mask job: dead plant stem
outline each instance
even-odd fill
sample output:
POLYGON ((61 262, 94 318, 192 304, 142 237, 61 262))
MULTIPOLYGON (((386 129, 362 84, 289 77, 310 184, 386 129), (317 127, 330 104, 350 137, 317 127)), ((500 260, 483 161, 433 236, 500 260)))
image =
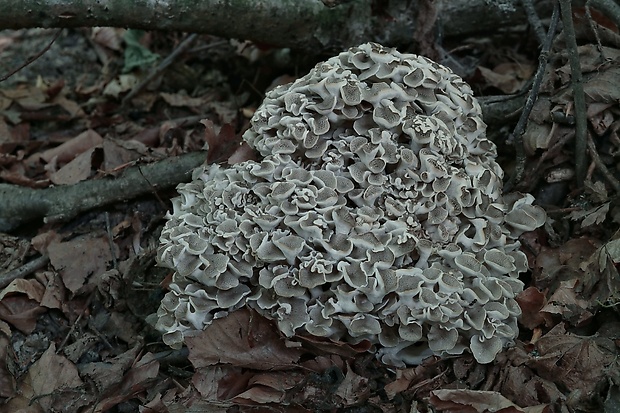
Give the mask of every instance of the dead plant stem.
POLYGON ((0 83, 6 80, 32 63, 38 59, 50 49, 53 44, 58 38, 64 29, 57 30, 52 39, 47 46, 38 52, 33 56, 29 57, 25 62, 5 75, 0 78, 0 83))
POLYGON ((549 28, 539 56, 539 63, 533 79, 531 90, 526 100, 523 110, 511 137, 515 148, 517 160, 516 161, 515 171, 505 186, 505 191, 509 192, 519 183, 523 175, 525 168, 526 157, 523 142, 523 135, 530 114, 537 99, 539 90, 543 79, 548 60, 549 54, 559 19, 559 8, 556 1, 553 11, 549 28))
POLYGON ((586 155, 587 141, 587 127, 585 99, 583 87, 583 81, 576 39, 572 17, 572 9, 570 0, 559 0, 562 17, 564 35, 567 48, 569 62, 571 70, 571 81, 573 93, 575 116, 575 165, 576 179, 578 187, 582 187, 585 179, 587 163, 586 155))

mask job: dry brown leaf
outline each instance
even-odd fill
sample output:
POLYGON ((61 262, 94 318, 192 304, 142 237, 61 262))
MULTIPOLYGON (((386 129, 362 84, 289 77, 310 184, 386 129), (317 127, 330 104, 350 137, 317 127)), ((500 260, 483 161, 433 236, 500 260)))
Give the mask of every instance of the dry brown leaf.
POLYGON ((254 375, 248 381, 248 389, 239 394, 230 400, 231 402, 246 404, 250 402, 262 404, 271 403, 280 403, 285 400, 286 392, 300 383, 304 380, 304 375, 297 372, 289 372, 275 371, 277 372, 259 373, 254 375))
POLYGON ((14 43, 14 38, 11 36, 2 35, 1 37, 0 35, 0 52, 4 51, 5 49, 14 43))
POLYGON ((98 133, 90 129, 83 132, 71 139, 56 147, 47 150, 35 156, 40 158, 49 163, 55 158, 60 163, 64 163, 74 159, 77 155, 86 151, 98 145, 102 144, 103 138, 98 133))
POLYGON ((249 160, 257 160, 256 152, 245 142, 244 142, 231 154, 227 160, 227 163, 231 165, 249 160))
POLYGON ((14 378, 7 367, 9 362, 8 358, 9 354, 8 351, 10 344, 8 337, 3 334, 0 334, 0 397, 5 398, 14 396, 16 388, 14 378))
POLYGON ((540 376, 557 384, 569 392, 579 391, 583 398, 592 397, 594 390, 603 383, 607 381, 607 370, 613 367, 617 356, 617 350, 613 340, 594 336, 590 337, 574 335, 566 331, 563 324, 559 324, 536 342, 537 355, 527 362, 527 365, 536 370, 540 376))
POLYGON ((565 281, 561 281, 559 286, 549 298, 547 303, 540 311, 544 313, 560 315, 563 320, 567 320, 572 324, 578 326, 590 320, 595 315, 588 310, 593 304, 579 296, 576 290, 579 285, 579 281, 576 277, 565 281))
POLYGON ((96 237, 88 235, 75 238, 69 241, 63 242, 53 241, 48 247, 48 252, 52 266, 61 274, 64 285, 72 292, 75 293, 83 286, 89 276, 95 274, 99 274, 105 271, 109 262, 112 260, 112 255, 109 242, 104 236, 96 237))
POLYGON ((205 401, 218 401, 219 387, 220 381, 236 368, 229 366, 213 366, 209 367, 198 368, 192 378, 192 383, 195 388, 200 394, 205 401))
POLYGON ((242 367, 263 370, 295 368, 302 353, 300 349, 287 348, 284 340, 277 332, 277 328, 269 321, 247 308, 237 310, 223 318, 216 320, 203 331, 193 337, 187 337, 186 342, 189 349, 189 359, 196 369, 221 363, 228 363, 237 367, 242 367))
POLYGON ((74 364, 63 356, 56 354, 56 347, 53 342, 39 359, 30 367, 28 371, 20 380, 19 386, 21 395, 36 405, 40 406, 46 411, 77 411, 77 408, 86 405, 89 397, 84 397, 83 383, 74 364))
POLYGON ((159 371, 159 363, 155 358, 152 353, 146 353, 142 358, 135 363, 124 375, 121 382, 110 388, 102 395, 100 400, 92 410, 93 413, 101 413, 107 411, 122 402, 129 400, 146 391, 157 379, 159 371))
POLYGON ((122 51, 122 36, 125 30, 125 29, 116 28, 110 27, 93 27, 91 37, 95 43, 108 48, 112 50, 118 51, 122 51))
POLYGON ((517 92, 522 89, 528 79, 532 76, 534 69, 531 65, 519 63, 501 63, 492 70, 481 66, 477 67, 489 85, 493 86, 507 94, 511 94, 517 92))
POLYGON ((93 147, 81 153, 65 165, 56 171, 51 173, 49 177, 51 182, 57 185, 71 185, 89 178, 91 174, 91 170, 93 169, 93 160, 96 155, 96 152, 100 152, 101 148, 99 147, 93 147))
POLYGON ((587 107, 587 117, 595 132, 599 137, 605 134, 613 123, 615 119, 613 112, 614 105, 610 103, 590 103, 587 107))
POLYGON ((361 376, 357 374, 349 367, 346 372, 345 377, 336 390, 335 394, 341 398, 345 406, 357 405, 364 402, 368 399, 370 394, 369 379, 366 377, 361 376))
POLYGON ((519 322, 527 328, 531 330, 542 325, 549 327, 553 324, 552 318, 547 314, 541 312, 540 310, 546 305, 547 301, 545 295, 535 287, 528 287, 515 298, 522 311, 519 322))
POLYGON ((39 303, 33 300, 29 299, 24 295, 5 296, 0 302, 0 320, 4 320, 26 334, 32 333, 35 329, 38 316, 46 311, 45 307, 41 307, 39 303))
POLYGON ((430 404, 439 411, 470 413, 500 412, 505 413, 546 413, 550 408, 546 405, 541 405, 521 408, 497 392, 488 391, 462 390, 443 389, 439 390, 435 390, 431 392, 430 404))
POLYGON ((103 94, 111 97, 118 98, 120 94, 126 92, 130 90, 140 82, 137 76, 133 74, 122 74, 108 83, 103 90, 103 94))
POLYGON ((230 158, 233 153, 239 148, 242 139, 237 135, 235 133, 233 126, 229 124, 225 124, 216 132, 215 126, 211 120, 207 119, 203 119, 201 122, 205 127, 205 139, 208 148, 207 159, 207 163, 215 163, 224 161, 230 158))
MULTIPOLYGON (((97 362, 85 363, 78 366, 81 377, 87 378, 96 385, 97 391, 102 394, 109 393, 111 389, 117 390, 118 384, 121 383, 126 372, 136 360, 138 355, 142 349, 142 343, 112 359, 102 362, 97 362)), ((90 344, 87 342, 82 347, 85 352, 90 344)))
POLYGON ((437 375, 436 367, 433 359, 426 359, 422 364, 415 367, 396 370, 396 378, 393 382, 389 383, 385 386, 385 390, 388 397, 391 400, 398 394, 408 389, 412 386, 423 381, 427 381, 437 375))
POLYGON ((620 87, 618 80, 620 77, 620 67, 611 66, 605 70, 600 70, 595 72, 595 75, 585 82, 584 87, 584 91, 587 102, 606 103, 616 104, 620 99, 620 87))
POLYGON ((0 94, 18 104, 25 110, 30 111, 34 111, 52 106, 54 105, 47 102, 47 96, 43 90, 36 86, 31 86, 21 85, 14 89, 10 89, 0 90, 0 94))
POLYGON ((44 271, 41 276, 45 278, 47 281, 45 285, 45 290, 39 304, 45 307, 49 308, 62 309, 64 303, 66 299, 66 290, 59 275, 55 272, 51 271, 44 271))
POLYGON ((38 234, 31 239, 31 244, 36 251, 43 255, 47 255, 47 249, 50 244, 55 241, 59 241, 59 236, 57 232, 53 230, 49 230, 38 234))
POLYGON ((12 281, 9 285, 0 292, 0 301, 8 295, 21 294, 25 294, 28 298, 37 302, 40 302, 43 296, 45 288, 39 281, 31 279, 28 280, 24 279, 17 279, 12 281))
MULTIPOLYGON (((586 84, 591 80, 596 77, 596 73, 602 73, 601 69, 601 65, 604 61, 604 57, 611 62, 620 60, 620 50, 610 47, 600 47, 591 43, 578 46, 578 51, 581 68, 584 75, 591 72, 595 73, 594 77, 590 77, 586 76, 586 84)), ((569 59, 565 58, 561 60, 566 63, 555 71, 560 77, 564 85, 570 83, 570 75, 571 71, 570 66, 569 59)), ((562 100, 573 100, 567 96, 572 94, 572 88, 563 92, 565 95, 562 100)), ((561 53, 566 57, 569 51, 565 50, 561 53)), ((584 89, 585 92, 585 84, 584 89)))
POLYGON ((228 370, 226 375, 222 377, 218 384, 217 395, 217 400, 229 400, 247 389, 249 381, 256 373, 248 370, 235 367, 228 370))
MULTIPOLYGON (((94 334, 86 332, 84 332, 74 341, 70 344, 66 345, 62 348, 62 352, 71 362, 78 363, 79 359, 87 352, 91 350, 95 346, 101 342, 100 338, 94 334)), ((88 367, 89 363, 88 363, 77 366, 80 370, 80 377, 86 378, 89 372, 88 367)))
POLYGON ((0 333, 7 335, 5 336, 10 336, 11 334, 11 330, 9 324, 1 320, 0 321, 0 333))
MULTIPOLYGON (((4 117, 0 116, 0 143, 3 144, 8 143, 13 141, 11 134, 11 130, 5 120, 4 117)), ((3 150, 2 152, 3 156, 7 156, 7 154, 12 151, 7 150, 3 150)), ((3 160, 2 164, 7 164, 9 163, 3 160)), ((0 103, 0 108, 1 106, 1 101, 0 103)), ((2 110, 1 107, 0 110, 2 110)))
POLYGON ((251 404, 256 403, 260 404, 275 403, 281 403, 285 397, 285 393, 279 391, 269 387, 261 386, 254 386, 231 399, 231 402, 242 404, 251 404))
POLYGON ((59 106, 63 109, 69 114, 69 118, 71 119, 79 117, 84 117, 85 113, 79 104, 75 101, 67 98, 63 93, 53 98, 52 103, 59 106))
POLYGON ((118 141, 110 139, 106 139, 103 143, 103 158, 102 171, 113 171, 121 166, 126 166, 147 153, 148 151, 147 147, 142 143, 134 140, 124 141, 118 141))
POLYGON ((549 288, 552 292, 559 287, 559 283, 563 280, 583 278, 584 272, 581 267, 584 262, 588 260, 597 249, 600 243, 596 239, 585 237, 571 239, 558 248, 542 247, 535 261, 535 286, 540 289, 549 288))
POLYGON ((535 374, 532 369, 524 365, 514 366, 509 364, 502 368, 502 376, 500 393, 511 400, 517 400, 521 405, 528 406, 534 406, 546 403, 554 405, 565 399, 564 395, 553 382, 544 379, 535 374))
POLYGON ((155 147, 159 146, 159 139, 160 127, 153 127, 145 128, 133 136, 133 140, 142 144, 148 147, 155 147))
POLYGON ((338 367, 341 371, 345 369, 345 362, 341 356, 333 354, 327 354, 323 355, 319 355, 311 359, 300 362, 300 364, 304 369, 312 371, 316 373, 320 373, 330 368, 338 367))

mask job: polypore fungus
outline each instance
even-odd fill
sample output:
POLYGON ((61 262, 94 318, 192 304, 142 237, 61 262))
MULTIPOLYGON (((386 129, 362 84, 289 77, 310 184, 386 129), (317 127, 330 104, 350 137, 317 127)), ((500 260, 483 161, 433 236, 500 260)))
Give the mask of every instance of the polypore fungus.
POLYGON ((184 336, 200 330, 239 307, 248 306, 276 322, 283 335, 307 334, 354 343, 369 339, 382 362, 398 366, 418 363, 429 354, 452 355, 470 351, 479 363, 489 363, 516 335, 520 310, 514 298, 524 287, 517 275, 528 268, 517 237, 544 224, 545 214, 530 195, 513 194, 502 196, 502 170, 496 162, 496 147, 486 136, 480 108, 469 86, 450 70, 426 58, 369 43, 351 49, 318 65, 302 78, 268 92, 243 139, 262 156, 262 161, 245 161, 225 168, 216 164, 195 169, 191 183, 181 185, 161 237, 159 263, 175 270, 173 282, 159 309, 157 326, 167 344, 180 347, 184 336))

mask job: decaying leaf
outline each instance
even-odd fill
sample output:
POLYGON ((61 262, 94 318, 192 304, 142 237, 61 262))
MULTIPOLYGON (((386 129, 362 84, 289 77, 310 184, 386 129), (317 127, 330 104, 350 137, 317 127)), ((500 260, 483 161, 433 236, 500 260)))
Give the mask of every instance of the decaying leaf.
POLYGON ((159 363, 151 353, 146 353, 124 374, 122 380, 102 394, 99 401, 93 409, 93 413, 100 413, 105 412, 122 402, 128 400, 145 391, 156 381, 159 370, 159 363))
POLYGON ((200 122, 205 126, 205 138, 208 148, 207 163, 216 163, 226 161, 240 146, 241 142, 241 138, 235 134, 234 127, 230 124, 224 124, 217 133, 215 127, 212 121, 208 119, 205 119, 200 122))
POLYGON ((583 399, 587 400, 593 396, 596 388, 606 382, 609 368, 615 368, 615 363, 617 356, 616 346, 612 340, 606 338, 593 336, 580 336, 567 332, 563 324, 559 324, 536 342, 536 355, 527 364, 534 369, 541 376, 571 391, 580 391, 583 399))
POLYGON ((490 85, 495 87, 507 94, 518 92, 531 77, 534 70, 533 66, 527 64, 517 63, 502 63, 495 67, 493 70, 480 66, 478 68, 481 74, 490 85))
POLYGON ((267 320, 247 308, 242 308, 221 319, 216 320, 207 328, 195 336, 187 339, 186 343, 189 349, 189 359, 196 368, 223 363, 227 363, 235 366, 263 370, 269 370, 275 368, 291 368, 295 366, 303 352, 299 349, 286 347, 285 342, 277 332, 276 328, 267 320))
POLYGON ((112 261, 112 254, 108 240, 102 236, 97 237, 91 235, 78 237, 66 242, 53 241, 48 247, 48 252, 52 265, 61 275, 65 286, 74 293, 78 291, 84 284, 90 275, 103 273, 107 268, 107 264, 112 261))
POLYGON ((573 278, 569 280, 561 281, 559 286, 552 295, 548 299, 548 303, 539 310, 543 313, 560 315, 562 319, 570 322, 574 325, 581 325, 590 320, 594 316, 593 312, 589 310, 591 306, 590 302, 582 298, 578 291, 580 288, 578 279, 573 278))
POLYGON ((79 376, 76 366, 63 356, 56 354, 56 346, 53 342, 39 359, 31 366, 26 375, 22 377, 18 385, 20 389, 20 395, 46 411, 77 411, 77 407, 83 406, 90 401, 85 398, 76 397, 82 392, 84 384, 79 376))
POLYGON ((515 413, 546 413, 548 410, 548 405, 541 405, 521 408, 497 392, 487 391, 442 389, 431 392, 430 404, 438 411, 469 413, 483 413, 490 412, 515 413))
POLYGON ((518 295, 516 299, 522 311, 519 321, 520 323, 530 330, 542 325, 551 326, 553 321, 548 315, 547 313, 541 312, 541 309, 545 307, 547 300, 544 293, 535 287, 530 286, 518 295))

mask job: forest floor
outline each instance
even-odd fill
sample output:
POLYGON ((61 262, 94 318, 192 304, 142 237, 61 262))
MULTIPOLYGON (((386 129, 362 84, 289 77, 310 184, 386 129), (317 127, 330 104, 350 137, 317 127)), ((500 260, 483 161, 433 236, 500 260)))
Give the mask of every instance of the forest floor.
MULTIPOLYGON (((25 222, 0 234, 0 412, 429 412, 620 412, 620 277, 617 270, 620 259, 619 155, 620 151, 620 49, 616 26, 602 18, 575 17, 586 101, 586 114, 574 113, 569 67, 562 33, 556 37, 540 92, 523 139, 526 161, 525 173, 516 189, 533 194, 550 216, 545 227, 522 237, 522 249, 528 256, 531 271, 522 277, 527 289, 517 298, 522 310, 519 340, 489 365, 480 365, 468 354, 448 359, 428 358, 422 365, 401 370, 382 365, 369 353, 343 343, 325 345, 309 342, 302 358, 292 355, 272 323, 244 309, 211 324, 207 339, 180 350, 169 350, 151 323, 172 274, 155 264, 158 239, 175 190, 153 187, 151 192, 88 210, 25 222), (585 183, 578 186, 574 176, 575 117, 585 115, 590 146, 585 183), (607 31, 601 45, 588 26, 607 31)), ((269 86, 291 81, 328 56, 307 56, 300 52, 273 49, 207 36, 196 36, 189 45, 187 34, 145 33, 121 29, 99 28, 75 30, 29 30, 0 32, 0 77, 13 74, 0 84, 0 182, 26 188, 61 188, 89 181, 115 179, 126 170, 202 149, 210 139, 209 161, 218 162, 231 152, 269 86), (164 67, 157 67, 180 46, 184 48, 164 67)), ((524 25, 486 37, 463 39, 441 48, 478 96, 526 94, 539 61, 537 37, 524 25)), ((500 163, 510 178, 516 164, 514 146, 506 143, 518 119, 518 112, 503 123, 490 125, 488 133, 498 145, 500 163)))

